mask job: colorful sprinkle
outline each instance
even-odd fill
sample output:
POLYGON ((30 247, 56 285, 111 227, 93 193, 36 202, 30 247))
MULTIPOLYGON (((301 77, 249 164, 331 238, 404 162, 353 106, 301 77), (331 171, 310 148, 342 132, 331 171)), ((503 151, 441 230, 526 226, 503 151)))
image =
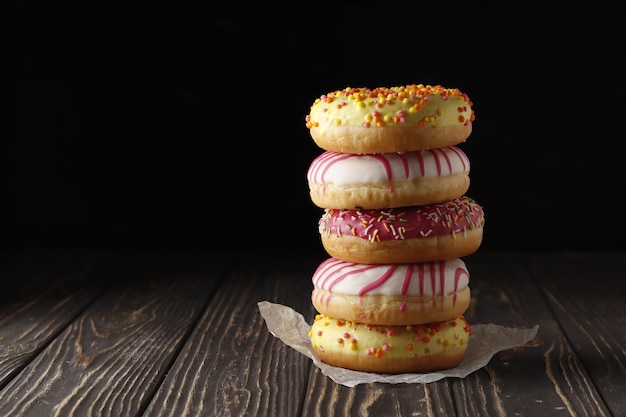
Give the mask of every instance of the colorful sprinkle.
POLYGON ((340 237, 345 233, 375 242, 390 240, 401 240, 415 238, 424 238, 449 235, 453 237, 484 226, 485 220, 483 208, 472 199, 466 196, 438 204, 419 206, 415 206, 409 209, 405 208, 396 213, 396 209, 376 210, 352 210, 326 209, 318 223, 320 234, 340 237))
POLYGON ((451 118, 444 119, 444 124, 459 124, 463 125, 474 120, 473 104, 467 95, 456 88, 446 88, 440 85, 411 84, 406 86, 369 88, 355 88, 349 87, 324 94, 315 100, 311 106, 311 112, 305 118, 306 128, 319 128, 321 124, 330 122, 337 125, 349 124, 360 125, 366 128, 385 127, 390 125, 423 127, 429 125, 435 126, 439 123, 439 119, 447 117, 440 105, 447 106, 451 100, 455 100, 456 108, 464 120, 451 118), (321 122, 320 118, 326 119, 321 122), (420 117, 421 112, 425 113, 420 117))

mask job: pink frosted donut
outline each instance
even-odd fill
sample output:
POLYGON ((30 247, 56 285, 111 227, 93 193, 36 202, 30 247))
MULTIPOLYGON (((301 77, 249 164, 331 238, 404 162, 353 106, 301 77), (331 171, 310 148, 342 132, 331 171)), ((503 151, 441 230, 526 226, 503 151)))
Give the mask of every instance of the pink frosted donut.
POLYGON ((469 273, 464 262, 458 258, 442 261, 406 264, 360 264, 347 262, 334 258, 329 258, 318 266, 312 278, 313 288, 311 299, 313 305, 319 313, 329 316, 362 323, 394 325, 418 324, 449 320, 464 314, 470 303, 469 273))
POLYGON ((398 153, 370 154, 347 154, 328 151, 314 159, 307 173, 310 196, 314 204, 323 208, 351 208, 374 209, 432 204, 449 200, 462 196, 468 190, 470 183, 469 174, 470 166, 469 159, 463 151, 455 146, 436 149, 398 153))
POLYGON ((413 263, 458 258, 474 253, 482 243, 483 229, 485 219, 482 207, 469 197, 463 196, 456 199, 437 204, 386 209, 356 210, 326 209, 319 221, 318 228, 323 246, 329 256, 349 262, 371 264, 413 263))

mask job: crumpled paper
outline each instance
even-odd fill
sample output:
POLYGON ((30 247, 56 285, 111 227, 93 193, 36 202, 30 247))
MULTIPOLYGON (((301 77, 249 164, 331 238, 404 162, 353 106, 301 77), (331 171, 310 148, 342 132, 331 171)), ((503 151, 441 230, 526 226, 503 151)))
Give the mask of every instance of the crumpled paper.
POLYGON ((270 333, 292 348, 310 358, 323 373, 337 383, 350 387, 363 383, 381 382, 386 383, 427 383, 434 382, 447 377, 454 377, 463 378, 486 365, 496 353, 524 345, 536 336, 539 326, 528 329, 520 328, 509 328, 493 324, 478 324, 472 325, 472 334, 469 339, 465 358, 456 368, 435 372, 419 374, 415 373, 397 374, 381 374, 356 371, 333 366, 319 360, 312 349, 308 333, 310 326, 301 314, 286 306, 261 300, 257 305, 270 333))

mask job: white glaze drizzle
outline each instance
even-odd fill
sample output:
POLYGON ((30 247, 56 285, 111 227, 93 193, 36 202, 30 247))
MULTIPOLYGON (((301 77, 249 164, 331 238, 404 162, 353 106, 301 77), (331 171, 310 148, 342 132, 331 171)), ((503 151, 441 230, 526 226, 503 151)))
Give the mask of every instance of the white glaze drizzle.
POLYGON ((464 173, 469 175, 470 165, 468 157, 458 146, 451 146, 442 148, 401 153, 367 154, 349 154, 326 151, 313 160, 307 172, 307 180, 314 184, 327 184, 331 183, 339 186, 351 184, 377 183, 393 181, 410 181, 420 178, 433 178, 464 173))
POLYGON ((437 295, 451 294, 466 288, 469 283, 469 273, 464 262, 459 258, 449 260, 409 264, 364 264, 350 263, 334 258, 329 258, 318 266, 312 278, 313 286, 330 293, 362 296, 371 295, 379 295, 418 296, 431 297, 437 295))

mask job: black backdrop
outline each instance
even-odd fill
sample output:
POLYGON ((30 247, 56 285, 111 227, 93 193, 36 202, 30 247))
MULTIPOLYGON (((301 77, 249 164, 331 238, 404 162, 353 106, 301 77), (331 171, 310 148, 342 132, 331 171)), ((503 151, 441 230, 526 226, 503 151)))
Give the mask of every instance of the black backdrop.
POLYGON ((2 169, 3 247, 207 247, 215 245, 245 249, 320 248, 316 222, 322 211, 310 202, 305 177, 309 163, 321 151, 310 139, 304 120, 311 102, 323 93, 348 86, 373 87, 420 83, 458 87, 472 98, 476 115, 472 136, 461 146, 472 162, 470 195, 484 207, 487 216, 483 248, 509 250, 624 250, 623 210, 620 206, 624 175, 621 152, 626 116, 623 53, 626 43, 621 11, 576 8, 546 9, 537 8, 499 9, 485 1, 470 7, 427 8, 415 6, 356 3, 347 5, 309 4, 289 6, 267 3, 224 5, 220 12, 209 7, 130 10, 103 6, 51 13, 14 7, 9 15, 8 62, 11 75, 7 97, 9 130, 2 154, 7 157, 2 169))

